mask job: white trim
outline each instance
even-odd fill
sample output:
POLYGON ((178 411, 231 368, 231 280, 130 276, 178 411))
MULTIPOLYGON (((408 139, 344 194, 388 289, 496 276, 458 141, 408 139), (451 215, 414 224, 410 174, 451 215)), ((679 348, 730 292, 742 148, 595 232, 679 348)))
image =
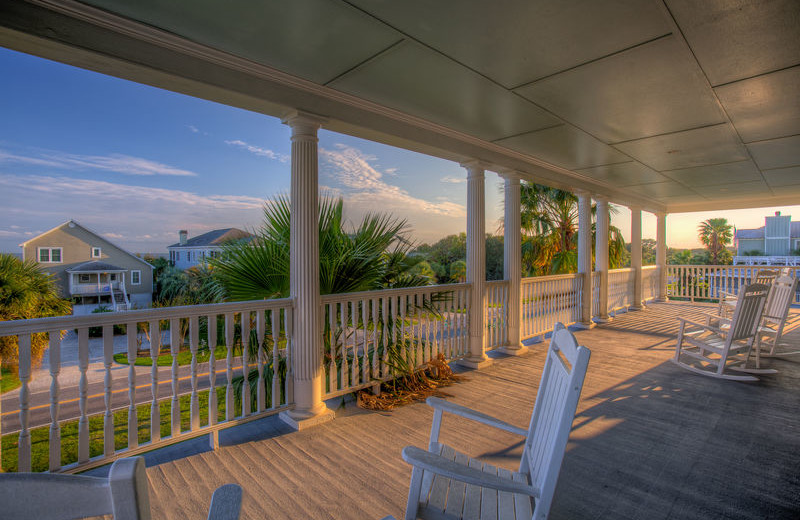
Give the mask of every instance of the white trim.
POLYGON ((91 258, 101 258, 102 256, 102 249, 101 247, 91 246, 91 258), (94 254, 96 250, 97 254, 94 254))
POLYGON ((142 271, 140 270, 131 270, 131 285, 141 285, 141 277, 142 271), (137 279, 138 277, 138 281, 136 281, 137 279))
POLYGON ((58 246, 56 247, 46 246, 44 247, 37 247, 37 251, 36 260, 38 263, 57 264, 63 264, 63 247, 58 246), (48 251, 48 260, 44 261, 41 260, 41 253, 44 249, 48 251), (57 261, 52 260, 52 251, 59 250, 59 260, 57 261))

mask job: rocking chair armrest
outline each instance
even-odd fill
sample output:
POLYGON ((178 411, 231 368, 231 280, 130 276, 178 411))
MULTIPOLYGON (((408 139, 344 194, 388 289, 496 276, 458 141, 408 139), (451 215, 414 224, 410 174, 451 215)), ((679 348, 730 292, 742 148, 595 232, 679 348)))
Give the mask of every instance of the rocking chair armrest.
POLYGON ((402 451, 403 460, 415 467, 459 481, 478 486, 491 488, 501 491, 522 494, 538 498, 541 494, 540 490, 532 486, 494 475, 479 470, 450 460, 437 454, 412 446, 406 446, 402 451))
POLYGON ((696 327, 714 332, 720 332, 717 328, 711 326, 694 322, 685 318, 681 318, 677 318, 681 323, 683 327, 683 324, 688 324, 696 327))
POLYGON ((731 292, 723 291, 719 291, 719 296, 720 294, 721 299, 735 299, 737 298, 737 294, 731 292))
POLYGON ((430 397, 425 401, 432 408, 454 414, 477 422, 522 436, 527 436, 528 432, 527 429, 520 428, 488 415, 457 404, 435 397, 430 397))

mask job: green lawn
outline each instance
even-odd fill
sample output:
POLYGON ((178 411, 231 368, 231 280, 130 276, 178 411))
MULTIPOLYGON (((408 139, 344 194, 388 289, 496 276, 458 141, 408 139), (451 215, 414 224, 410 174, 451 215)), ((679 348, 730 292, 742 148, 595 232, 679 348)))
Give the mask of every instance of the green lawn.
POLYGON ((18 371, 5 367, 1 368, 0 390, 0 394, 13 390, 19 387, 22 384, 18 378, 18 371))
MULTIPOLYGON (((191 352, 188 350, 183 350, 178 353, 178 365, 182 366, 191 364, 191 352)), ((158 356, 157 361, 157 366, 171 366, 173 362, 171 353, 163 353, 158 356)), ((226 359, 227 355, 227 348, 223 345, 218 345, 214 351, 216 360, 226 359)), ((148 355, 146 356, 138 357, 135 362, 135 366, 152 366, 152 358, 148 355)), ((197 353, 197 362, 204 362, 208 361, 210 357, 210 351, 207 349, 199 349, 197 353)), ((120 364, 128 365, 127 353, 118 353, 114 355, 114 361, 120 364)), ((234 349, 234 353, 242 351, 240 347, 234 349)))

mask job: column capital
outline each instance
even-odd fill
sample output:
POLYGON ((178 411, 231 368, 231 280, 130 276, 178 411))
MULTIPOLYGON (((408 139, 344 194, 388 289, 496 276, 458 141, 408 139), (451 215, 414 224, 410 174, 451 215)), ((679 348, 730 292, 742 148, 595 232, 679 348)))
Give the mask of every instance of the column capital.
POLYGON ((642 211, 642 207, 641 205, 633 204, 629 204, 627 205, 630 211, 636 211, 640 212, 642 211))
POLYGON ((661 219, 666 218, 666 216, 669 214, 665 211, 658 211, 654 212, 657 218, 661 219))
POLYGON ((506 181, 521 181, 523 177, 523 173, 517 170, 500 168, 502 169, 496 169, 496 173, 506 181))
POLYGON ((608 197, 604 195, 600 194, 595 194, 594 196, 593 194, 593 199, 598 203, 608 204, 610 202, 608 197))
POLYGON ((576 189, 571 191, 576 196, 580 198, 583 197, 591 197, 592 194, 588 191, 583 189, 576 189))
POLYGON ((299 111, 293 111, 282 117, 281 122, 291 127, 293 131, 292 138, 299 136, 307 136, 316 138, 316 133, 322 126, 328 122, 328 118, 307 112, 299 111))
POLYGON ((484 173, 489 166, 488 164, 480 160, 476 159, 469 159, 471 160, 461 161, 460 166, 466 169, 471 173, 476 172, 484 173))

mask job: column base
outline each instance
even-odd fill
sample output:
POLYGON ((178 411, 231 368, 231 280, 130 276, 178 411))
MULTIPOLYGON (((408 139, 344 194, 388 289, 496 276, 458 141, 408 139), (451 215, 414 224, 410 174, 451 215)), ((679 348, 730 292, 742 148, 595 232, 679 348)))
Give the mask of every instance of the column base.
POLYGON ((610 316, 607 316, 603 317, 599 317, 595 318, 595 322, 602 324, 612 322, 614 318, 610 316))
POLYGON ((506 345, 502 346, 497 349, 501 353, 512 356, 518 356, 524 354, 528 352, 528 348, 526 346, 517 344, 519 345, 506 345))
POLYGON ((584 330, 591 329, 597 326, 596 325, 595 323, 590 321, 591 322, 579 322, 574 324, 574 327, 584 330))
POLYGON ((670 301, 668 297, 664 296, 665 297, 660 297, 655 299, 655 302, 662 303, 670 301))
POLYGON ((279 418, 284 422, 297 431, 303 430, 329 421, 335 419, 335 412, 323 405, 322 409, 319 413, 299 412, 294 410, 284 411, 279 413, 279 418))
POLYGON ((645 310, 646 308, 646 307, 643 303, 642 305, 636 306, 630 306, 628 309, 631 311, 638 311, 645 310))
POLYGON ((461 366, 468 368, 475 369, 481 369, 486 367, 492 364, 493 360, 489 358, 484 354, 483 358, 465 358, 457 361, 456 363, 461 366))

